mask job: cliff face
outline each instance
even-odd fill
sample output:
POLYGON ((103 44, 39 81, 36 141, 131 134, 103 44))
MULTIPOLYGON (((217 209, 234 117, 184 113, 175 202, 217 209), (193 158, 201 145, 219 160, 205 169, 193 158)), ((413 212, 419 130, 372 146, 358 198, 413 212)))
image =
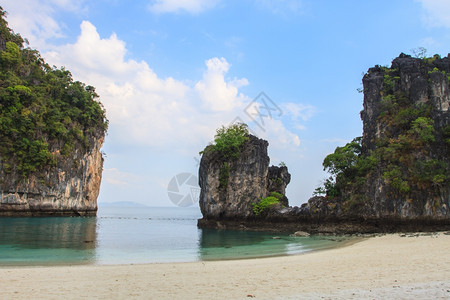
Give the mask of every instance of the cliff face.
POLYGON ((417 224, 450 224, 450 126, 449 97, 450 57, 414 58, 408 55, 402 54, 394 60, 390 68, 377 66, 370 68, 363 79, 364 91, 364 108, 361 114, 363 125, 363 136, 360 144, 355 141, 337 149, 331 158, 335 163, 333 170, 336 178, 333 189, 327 189, 327 197, 313 197, 302 207, 294 210, 296 215, 309 219, 324 220, 328 219, 339 220, 359 219, 370 220, 377 223, 405 224, 413 222, 417 224), (338 166, 344 157, 350 161, 349 165, 338 166))
MULTIPOLYGON (((246 141, 238 158, 234 159, 227 159, 218 152, 210 151, 205 151, 201 160, 199 172, 199 183, 201 190, 199 203, 203 216, 203 220, 220 220, 231 219, 243 220, 255 217, 252 204, 257 202, 262 198, 267 197, 270 193, 276 191, 284 195, 286 187, 290 180, 290 175, 286 167, 269 167, 269 158, 267 154, 268 142, 250 135, 248 141, 246 141)), ((287 197, 280 201, 288 204, 287 197)))
POLYGON ((368 156, 373 153, 380 153, 375 169, 368 177, 363 194, 367 202, 363 211, 370 216, 415 219, 419 218, 450 219, 450 187, 449 182, 450 150, 448 136, 450 96, 449 91, 450 57, 441 58, 437 57, 425 59, 413 58, 402 53, 398 58, 394 59, 390 68, 372 67, 363 78, 364 90, 364 109, 361 116, 363 121, 362 155, 368 156))
POLYGON ((30 216, 53 215, 79 215, 84 216, 95 215, 97 210, 97 198, 99 193, 103 167, 103 158, 100 149, 104 140, 104 133, 102 129, 89 139, 89 148, 78 147, 68 158, 57 154, 58 160, 57 165, 34 173, 23 179, 15 172, 6 173, 0 166, 0 216, 30 216))
POLYGON ((450 57, 430 59, 425 59, 413 58, 409 55, 401 54, 399 57, 394 59, 390 69, 377 66, 369 69, 367 74, 363 77, 364 93, 364 98, 363 109, 361 116, 363 123, 363 146, 366 151, 376 147, 375 143, 377 139, 383 138, 386 134, 387 124, 383 124, 379 117, 382 112, 383 98, 389 94, 402 94, 407 99, 409 106, 418 107, 422 105, 429 105, 431 109, 431 116, 435 123, 436 128, 443 128, 449 124, 449 110, 450 98, 449 89, 450 57), (386 91, 386 85, 390 83, 385 81, 386 76, 392 77, 392 83, 391 91, 386 91))
POLYGON ((286 166, 270 166, 268 170, 268 184, 267 188, 268 192, 275 192, 279 193, 284 196, 280 201, 281 205, 285 207, 289 206, 288 199, 285 195, 287 186, 290 182, 291 176, 286 166))
POLYGON ((102 173, 103 159, 100 151, 108 125, 104 108, 99 101, 95 88, 73 79, 72 74, 64 68, 51 67, 41 57, 38 51, 24 46, 24 39, 8 27, 5 19, 6 13, 0 8, 0 216, 65 215, 95 215, 102 173))

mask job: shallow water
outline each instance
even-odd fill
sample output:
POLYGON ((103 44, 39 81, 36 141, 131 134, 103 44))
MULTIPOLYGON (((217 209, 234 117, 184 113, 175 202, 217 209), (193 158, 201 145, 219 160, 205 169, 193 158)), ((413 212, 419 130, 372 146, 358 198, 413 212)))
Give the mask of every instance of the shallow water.
POLYGON ((201 215, 198 208, 161 208, 101 207, 97 217, 62 217, 40 218, 0 218, 0 266, 13 265, 104 264, 119 264, 165 262, 180 262, 250 258, 294 254, 338 246, 345 238, 307 237, 291 237, 285 234, 258 232, 200 229, 196 227, 197 220, 201 215))

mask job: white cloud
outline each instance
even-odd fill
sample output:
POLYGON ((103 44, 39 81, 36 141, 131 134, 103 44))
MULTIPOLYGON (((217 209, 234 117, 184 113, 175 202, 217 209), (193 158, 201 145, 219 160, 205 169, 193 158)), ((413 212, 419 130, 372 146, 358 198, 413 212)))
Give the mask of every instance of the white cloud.
POLYGON ((203 79, 196 84, 195 88, 203 101, 210 110, 215 111, 229 111, 235 108, 242 106, 245 99, 244 95, 238 93, 238 88, 242 86, 248 85, 248 80, 244 78, 240 79, 236 79, 227 82, 223 76, 228 72, 230 65, 224 58, 213 58, 206 61, 207 71, 203 74, 203 79))
POLYGON ((218 0, 152 0, 149 6, 150 11, 157 13, 168 13, 179 12, 183 11, 194 14, 197 14, 212 8, 220 1, 218 0))
POLYGON ((431 27, 450 27, 450 1, 446 0, 415 0, 421 3, 423 8, 424 8, 425 12, 423 19, 426 24, 431 27))
POLYGON ((161 78, 143 61, 139 62, 131 59, 125 59, 126 51, 125 43, 114 34, 107 38, 101 38, 91 23, 84 21, 81 25, 81 34, 75 43, 57 47, 43 55, 52 64, 65 66, 73 73, 74 77, 95 87, 101 96, 101 101, 105 105, 110 123, 109 139, 122 144, 135 144, 159 147, 169 147, 182 144, 184 145, 204 143, 204 140, 212 137, 216 128, 223 124, 228 124, 240 111, 246 97, 238 92, 239 87, 248 83, 246 78, 227 80, 225 76, 231 65, 223 58, 213 58, 206 61, 206 69, 202 79, 192 86, 171 77, 161 78))
POLYGON ((271 141, 271 147, 275 149, 291 149, 300 146, 301 142, 299 136, 289 131, 284 125, 281 120, 277 119, 267 119, 266 122, 265 132, 263 133, 261 137, 271 141))
POLYGON ((4 0, 2 3, 2 8, 8 12, 7 20, 10 25, 15 31, 20 33, 22 37, 27 38, 32 46, 41 50, 46 49, 46 40, 52 38, 59 38, 64 36, 63 30, 64 24, 59 24, 53 17, 57 12, 57 10, 80 12, 84 10, 84 0, 45 0, 41 1, 29 0, 4 0))

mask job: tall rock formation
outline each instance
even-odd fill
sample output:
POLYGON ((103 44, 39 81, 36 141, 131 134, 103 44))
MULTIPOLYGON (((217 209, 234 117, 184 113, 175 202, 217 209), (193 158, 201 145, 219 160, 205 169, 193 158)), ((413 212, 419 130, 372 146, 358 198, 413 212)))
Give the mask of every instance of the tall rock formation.
MULTIPOLYGON (((203 218, 199 223, 200 226, 210 221, 225 220, 245 220, 255 218, 252 204, 257 202, 262 198, 269 196, 270 192, 278 192, 284 195, 286 187, 290 180, 290 175, 286 167, 269 166, 270 159, 267 153, 268 142, 251 135, 250 134, 249 140, 245 142, 238 158, 234 159, 226 159, 221 153, 213 151, 205 151, 201 160, 199 172, 199 184, 201 189, 200 200, 200 206, 203 218)), ((289 204, 285 196, 281 202, 285 205, 289 204)))
POLYGON ((450 99, 449 87, 450 65, 450 56, 443 58, 437 57, 421 59, 402 54, 398 58, 394 59, 390 68, 372 67, 363 78, 364 90, 364 109, 361 115, 363 122, 362 155, 369 155, 373 153, 380 152, 377 164, 373 172, 368 177, 364 194, 370 214, 374 216, 410 219, 426 218, 450 220, 450 129, 449 125, 450 115, 449 109, 450 99))
POLYGON ((408 55, 402 54, 394 59, 390 68, 377 66, 370 68, 363 78, 364 92, 364 108, 361 114, 363 125, 363 135, 359 146, 356 140, 339 149, 334 153, 337 164, 343 164, 337 157, 343 158, 345 153, 348 164, 338 166, 335 184, 327 190, 327 197, 314 197, 298 211, 303 217, 321 220, 332 219, 337 221, 358 219, 380 226, 387 224, 417 225, 416 229, 425 224, 450 224, 450 114, 449 110, 450 98, 449 82, 450 76, 450 56, 442 58, 436 55, 430 58, 414 58, 408 55), (353 153, 348 149, 355 149, 353 153))
POLYGON ((103 159, 100 149, 103 143, 108 124, 105 111, 93 87, 74 80, 70 72, 64 68, 51 67, 42 59, 38 51, 24 47, 24 39, 7 27, 6 13, 0 6, 0 216, 69 215, 95 215, 97 210, 97 198, 99 193, 103 164, 103 159))

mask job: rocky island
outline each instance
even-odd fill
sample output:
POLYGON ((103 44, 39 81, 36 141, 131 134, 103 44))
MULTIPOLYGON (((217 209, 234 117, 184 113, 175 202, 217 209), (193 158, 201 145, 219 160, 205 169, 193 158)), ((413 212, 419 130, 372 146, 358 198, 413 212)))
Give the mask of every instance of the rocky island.
POLYGON ((380 232, 450 229, 450 134, 449 113, 450 95, 449 85, 450 75, 450 55, 443 58, 437 55, 427 58, 415 58, 403 53, 393 60, 391 67, 374 66, 363 77, 364 99, 361 115, 363 123, 363 134, 346 145, 338 148, 324 159, 323 166, 330 174, 323 187, 316 189, 315 196, 299 207, 289 207, 284 195, 284 189, 291 179, 286 167, 269 170, 267 152, 268 143, 255 137, 244 134, 247 138, 239 147, 235 158, 231 159, 216 149, 214 145, 208 146, 203 153, 199 171, 199 183, 201 188, 200 205, 204 217, 198 223, 200 227, 231 228, 266 230, 299 230, 311 232, 337 233, 380 232), (273 182, 281 186, 279 201, 264 201, 274 189, 273 182), (226 172, 227 185, 221 184, 221 179, 226 172), (263 209, 254 208, 265 202, 263 209))
POLYGON ((0 216, 71 215, 95 215, 97 210, 97 202, 102 174, 103 158, 100 149, 103 143, 108 123, 104 110, 93 87, 74 80, 68 70, 51 67, 42 59, 38 51, 25 47, 26 41, 19 34, 15 34, 7 25, 4 11, 0 8, 1 13, 0 26, 0 207, 0 216))
POLYGON ((286 166, 269 166, 269 157, 267 153, 268 142, 248 134, 245 125, 239 124, 226 129, 222 128, 218 134, 219 138, 221 134, 225 135, 235 133, 244 137, 241 142, 236 144, 230 151, 236 151, 234 155, 230 155, 211 146, 207 147, 203 153, 199 173, 199 183, 201 188, 200 201, 200 207, 204 218, 198 222, 202 226, 220 224, 220 220, 250 220, 255 218, 257 214, 255 211, 257 202, 273 195, 275 201, 279 207, 288 206, 288 200, 285 195, 285 190, 290 181, 290 175, 286 166))

